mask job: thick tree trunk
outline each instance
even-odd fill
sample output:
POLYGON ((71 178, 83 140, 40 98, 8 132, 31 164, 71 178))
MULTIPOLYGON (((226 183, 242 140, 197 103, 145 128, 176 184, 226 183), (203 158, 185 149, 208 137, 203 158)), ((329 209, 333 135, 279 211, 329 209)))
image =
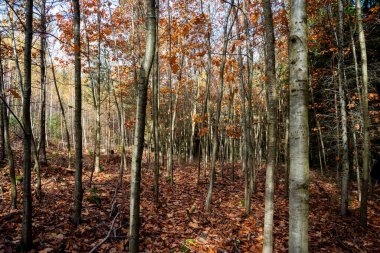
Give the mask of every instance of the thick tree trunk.
POLYGON ((268 124, 267 145, 267 163, 266 170, 265 193, 265 205, 264 228, 264 235, 263 252, 268 253, 273 252, 273 224, 274 202, 274 176, 276 165, 277 145, 277 141, 276 141, 278 133, 277 128, 277 110, 278 104, 277 91, 275 67, 275 43, 272 12, 270 0, 264 0, 265 33, 265 62, 266 70, 265 70, 267 94, 267 120, 268 124))
POLYGON ((299 253, 308 252, 308 210, 309 192, 308 188, 309 184, 309 154, 308 143, 309 145, 308 108, 307 96, 308 88, 308 69, 307 30, 306 2, 302 0, 291 1, 290 14, 289 56, 290 80, 289 143, 290 166, 289 167, 290 194, 289 199, 289 252, 294 253, 299 253))
POLYGON ((31 69, 32 65, 31 56, 33 29, 33 0, 27 0, 25 8, 26 15, 25 30, 24 62, 24 76, 25 80, 23 98, 23 125, 24 129, 23 150, 23 209, 22 236, 21 243, 24 249, 27 250, 31 248, 32 244, 32 206, 31 183, 31 154, 32 134, 30 114, 31 84, 31 69))
POLYGON ((140 187, 141 175, 141 166, 144 144, 144 136, 146 115, 147 95, 149 76, 154 56, 156 45, 156 29, 155 0, 145 0, 147 10, 146 19, 146 47, 144 60, 139 72, 138 87, 138 93, 136 103, 137 106, 136 111, 136 120, 133 152, 131 168, 131 182, 130 205, 130 217, 129 240, 129 252, 135 253, 139 251, 139 234, 140 212, 140 195, 141 191, 140 187))
POLYGON ((370 146, 371 146, 369 132, 370 122, 368 108, 368 81, 367 58, 366 43, 362 20, 361 4, 359 0, 356 0, 356 7, 357 19, 359 34, 359 39, 361 55, 361 59, 362 81, 363 82, 362 89, 362 102, 363 132, 364 136, 362 161, 363 171, 362 194, 360 208, 360 222, 362 226, 367 226, 367 202, 368 196, 369 174, 369 168, 370 146))
POLYGON ((79 224, 81 220, 82 202, 83 197, 82 178, 82 168, 83 164, 82 157, 82 112, 81 114, 82 106, 82 101, 81 78, 81 55, 80 45, 81 47, 80 38, 80 11, 79 0, 72 0, 74 7, 74 38, 75 76, 75 106, 74 123, 75 145, 75 180, 74 203, 73 220, 74 224, 79 224))

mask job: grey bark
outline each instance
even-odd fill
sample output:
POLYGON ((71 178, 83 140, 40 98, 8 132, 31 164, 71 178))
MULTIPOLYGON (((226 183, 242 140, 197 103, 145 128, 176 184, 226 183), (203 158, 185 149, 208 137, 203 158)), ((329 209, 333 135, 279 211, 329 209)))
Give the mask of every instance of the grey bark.
POLYGON ((289 193, 289 252, 294 253, 299 253, 308 252, 308 210, 309 192, 308 188, 309 184, 309 152, 308 101, 307 97, 308 85, 308 70, 307 27, 306 4, 306 0, 295 0, 290 2, 289 60, 290 76, 290 93, 289 97, 290 101, 289 122, 289 154, 290 158, 289 171, 289 182, 290 186, 289 193))
POLYGON ((338 0, 338 63, 338 75, 339 91, 339 95, 341 115, 341 126, 342 130, 341 134, 342 142, 342 166, 341 199, 341 209, 340 211, 341 215, 346 215, 348 208, 348 186, 349 170, 348 147, 347 119, 346 103, 345 92, 344 61, 343 48, 343 7, 342 0, 338 0))
POLYGON ((368 197, 369 175, 369 168, 370 146, 371 146, 369 132, 370 122, 368 110, 368 75, 366 43, 362 19, 361 2, 358 0, 356 0, 356 7, 357 21, 359 33, 359 39, 361 55, 362 84, 362 100, 363 134, 364 136, 363 145, 362 163, 363 169, 363 177, 361 194, 360 213, 360 222, 362 226, 367 226, 367 201, 368 197))
POLYGON ((264 228, 264 235, 263 252, 268 253, 273 252, 273 224, 274 202, 274 175, 277 163, 276 161, 277 149, 277 141, 276 141, 278 132, 277 127, 277 123, 278 101, 276 80, 275 63, 275 42, 273 24, 273 18, 270 0, 264 0, 265 33, 265 73, 266 79, 265 83, 267 90, 266 92, 267 96, 267 120, 268 124, 267 145, 267 163, 266 170, 265 193, 265 205, 264 228))
POLYGON ((129 240, 129 251, 133 253, 138 252, 139 248, 139 234, 140 212, 140 195, 141 191, 140 187, 141 179, 141 166, 144 144, 144 138, 146 114, 147 96, 148 83, 156 46, 156 31, 155 0, 145 0, 145 4, 147 9, 146 18, 146 45, 144 59, 139 71, 139 75, 137 87, 138 94, 136 100, 136 119, 134 141, 131 170, 131 182, 130 205, 130 217, 129 240))

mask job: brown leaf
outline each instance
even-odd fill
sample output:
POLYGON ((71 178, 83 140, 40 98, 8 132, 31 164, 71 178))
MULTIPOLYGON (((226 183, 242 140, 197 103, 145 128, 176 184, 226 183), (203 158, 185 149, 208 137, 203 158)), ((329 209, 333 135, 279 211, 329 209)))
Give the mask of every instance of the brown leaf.
POLYGON ((199 228, 198 224, 195 222, 189 222, 189 224, 188 225, 192 228, 199 228))
POLYGON ((52 252, 55 250, 52 248, 46 248, 37 252, 42 253, 47 253, 52 252))

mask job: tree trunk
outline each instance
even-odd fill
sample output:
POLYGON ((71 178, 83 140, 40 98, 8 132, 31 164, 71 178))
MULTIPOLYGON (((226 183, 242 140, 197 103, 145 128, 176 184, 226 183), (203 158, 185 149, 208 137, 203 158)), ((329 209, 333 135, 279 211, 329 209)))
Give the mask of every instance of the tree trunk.
POLYGON ((356 0, 356 7, 357 19, 359 34, 359 39, 361 55, 361 60, 362 80, 363 84, 362 89, 362 104, 363 126, 363 133, 364 137, 363 146, 362 164, 363 168, 363 176, 362 189, 361 194, 362 194, 360 206, 360 222, 362 226, 367 226, 367 202, 368 196, 369 174, 369 168, 370 146, 371 146, 369 132, 370 122, 368 108, 368 80, 367 59, 366 44, 365 37, 362 20, 361 3, 359 0, 356 0))
POLYGON ((71 147, 70 136, 68 128, 68 126, 66 118, 65 111, 60 94, 57 83, 57 81, 55 73, 55 68, 52 57, 51 56, 49 52, 49 54, 51 62, 51 66, 53 78, 54 85, 58 100, 60 108, 62 114, 63 124, 64 126, 66 139, 68 152, 68 168, 71 168, 71 147))
POLYGON ((265 33, 265 67, 266 65, 265 74, 266 78, 265 80, 267 91, 266 90, 267 98, 267 120, 268 124, 267 145, 267 163, 266 170, 265 193, 265 206, 264 229, 264 235, 263 252, 268 253, 273 252, 273 224, 274 202, 274 177, 275 169, 277 165, 276 161, 277 149, 277 141, 276 141, 278 133, 277 126, 277 110, 278 104, 277 91, 275 67, 275 42, 273 26, 273 18, 270 0, 264 0, 265 33))
MULTIPOLYGON (((250 177, 249 173, 250 171, 247 165, 248 159, 248 137, 249 139, 247 125, 246 99, 246 93, 245 88, 244 75, 243 71, 244 69, 242 53, 242 46, 240 45, 238 49, 239 78, 240 84, 239 91, 240 89, 241 109, 241 137, 242 159, 242 170, 244 174, 245 182, 245 202, 244 200, 245 208, 245 215, 249 215, 251 207, 250 181, 250 177)), ((239 24, 240 23, 236 22, 236 32, 239 33, 239 24)), ((238 15, 237 9, 234 10, 235 15, 238 15)))
POLYGON ((16 40, 15 33, 15 25, 13 22, 13 13, 14 4, 12 0, 12 6, 8 12, 9 18, 11 24, 11 28, 12 46, 12 50, 14 58, 18 76, 18 83, 20 92, 24 93, 23 84, 23 80, 22 73, 20 65, 18 56, 16 40))
POLYGON ((82 168, 83 164, 82 157, 82 124, 81 120, 82 116, 81 109, 82 111, 82 104, 81 75, 81 55, 80 45, 81 47, 80 38, 80 9, 79 0, 72 0, 74 7, 74 38, 75 76, 75 111, 74 115, 75 153, 75 180, 74 203, 73 220, 74 224, 78 225, 81 221, 82 201, 83 197, 82 178, 82 168))
POLYGON ((348 188, 349 170, 348 147, 347 121, 347 116, 345 96, 344 60, 343 49, 343 7, 342 0, 339 0, 338 3, 338 70, 339 74, 338 76, 339 88, 340 108, 341 112, 342 142, 342 171, 341 194, 341 209, 340 211, 341 215, 346 215, 348 208, 348 188))
POLYGON ((174 112, 173 107, 173 101, 172 80, 172 53, 171 24, 171 11, 170 0, 167 1, 168 17, 168 37, 169 35, 168 43, 169 43, 168 47, 169 61, 170 59, 169 68, 169 72, 168 77, 170 97, 169 106, 170 116, 169 114, 170 119, 169 136, 168 159, 167 166, 167 175, 169 178, 171 184, 173 184, 173 150, 174 126, 173 117, 174 119, 173 112, 174 112))
POLYGON ((41 35, 40 41, 41 45, 40 46, 40 63, 41 71, 40 75, 41 95, 41 103, 40 124, 40 136, 39 143, 38 147, 40 155, 41 163, 45 164, 47 163, 46 154, 46 66, 45 68, 46 60, 46 4, 46 0, 41 0, 41 32, 40 37, 41 35))
POLYGON ((31 154, 32 134, 30 114, 31 86, 31 69, 32 65, 31 54, 33 30, 33 0, 27 0, 25 8, 26 18, 25 27, 26 25, 25 34, 24 59, 24 77, 25 81, 24 85, 23 102, 23 128, 24 126, 23 153, 23 217, 22 236, 21 243, 24 249, 27 250, 31 248, 32 244, 32 206, 31 183, 31 154))
MULTIPOLYGON (((12 147, 11 149, 9 130, 9 119, 7 111, 6 102, 7 101, 3 100, 0 102, 2 118, 4 130, 3 137, 4 135, 4 146, 5 152, 7 156, 8 161, 9 171, 11 187, 10 196, 11 194, 11 209, 16 209, 17 207, 17 198, 16 177, 15 168, 12 147)), ((0 94, 3 94, 4 90, 4 74, 2 61, 0 58, 0 94)), ((2 40, 0 35, 0 49, 2 40)))
POLYGON ((100 158, 101 135, 101 127, 100 118, 101 114, 100 110, 101 102, 101 96, 100 94, 101 90, 100 85, 101 87, 101 13, 100 6, 101 8, 100 0, 96 2, 98 2, 97 19, 98 39, 97 44, 98 42, 98 51, 97 68, 98 66, 97 73, 96 89, 95 91, 96 101, 95 106, 96 120, 95 124, 96 124, 95 136, 94 157, 94 172, 97 173, 101 173, 100 158))
POLYGON ((130 217, 129 240, 129 251, 135 253, 139 251, 139 234, 140 212, 140 196, 141 166, 144 144, 144 136, 146 115, 147 95, 147 91, 150 72, 155 52, 156 42, 156 25, 157 27, 155 12, 155 0, 145 0, 147 10, 146 19, 146 46, 144 60, 139 72, 138 87, 138 93, 136 101, 136 120, 134 142, 131 170, 131 182, 130 205, 130 217))
POLYGON ((228 24, 229 18, 231 13, 232 5, 230 5, 225 21, 224 28, 224 36, 223 51, 219 73, 219 81, 217 95, 216 107, 212 138, 211 166, 209 187, 207 195, 205 202, 205 209, 208 213, 211 209, 212 194, 215 178, 215 173, 216 159, 218 148, 218 136, 220 119, 222 99, 223 97, 224 75, 225 64, 226 62, 226 57, 228 42, 228 38, 233 24, 231 21, 231 27, 228 29, 228 24))
POLYGON ((290 77, 289 130, 289 154, 290 158, 289 171, 290 190, 289 203, 289 253, 308 252, 308 210, 309 192, 308 188, 309 184, 309 151, 308 146, 309 142, 308 137, 309 130, 308 123, 308 104, 307 100, 308 82, 308 68, 307 31, 306 2, 302 0, 291 1, 290 12, 289 58, 290 77))
MULTIPOLYGON (((158 34, 156 34, 156 48, 153 69, 153 82, 152 86, 153 94, 152 106, 153 116, 153 132, 154 154, 154 201, 157 207, 159 200, 159 175, 160 177, 159 168, 159 153, 160 149, 159 140, 159 125, 158 119, 159 105, 159 86, 160 88, 159 79, 159 56, 158 52, 159 48, 158 38, 158 34)), ((159 8, 159 0, 157 0, 156 9, 155 9, 157 21, 156 30, 158 30, 159 8)))

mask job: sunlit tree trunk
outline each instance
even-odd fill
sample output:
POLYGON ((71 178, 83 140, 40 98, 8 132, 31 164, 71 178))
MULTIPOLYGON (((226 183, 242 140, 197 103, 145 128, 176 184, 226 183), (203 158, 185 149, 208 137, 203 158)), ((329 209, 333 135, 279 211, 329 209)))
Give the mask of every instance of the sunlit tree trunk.
POLYGON ((341 209, 340 211, 341 215, 346 215, 348 208, 348 183, 349 171, 348 148, 347 118, 345 91, 344 65, 343 44, 343 5, 341 0, 338 0, 338 31, 337 35, 338 41, 338 74, 339 92, 340 108, 341 112, 342 142, 342 165, 341 198, 341 209))
MULTIPOLYGON (((353 167, 356 174, 357 183, 358 195, 358 200, 361 204, 361 192, 362 190, 360 173, 359 160, 359 154, 357 146, 357 141, 356 134, 357 130, 355 126, 355 124, 352 120, 351 125, 352 123, 353 134, 352 132, 353 140, 353 144, 354 148, 353 155, 353 167)), ((355 77, 357 93, 359 97, 359 101, 360 107, 363 113, 363 104, 362 100, 363 98, 360 84, 359 69, 358 64, 356 47, 354 37, 354 33, 352 29, 352 25, 350 22, 350 37, 351 41, 353 58, 354 62, 355 72, 355 77)), ((363 124, 363 114, 362 112, 361 118, 363 124)))
POLYGON ((32 244, 32 206, 31 183, 31 156, 32 134, 30 114, 31 84, 31 73, 32 63, 31 56, 33 32, 33 0, 27 0, 25 8, 26 17, 25 22, 25 33, 24 56, 24 81, 25 79, 23 97, 23 125, 24 129, 23 148, 23 210, 22 233, 22 237, 21 242, 24 249, 27 250, 31 248, 32 244))
POLYGON ((263 252, 268 253, 273 252, 273 224, 274 202, 274 175, 276 167, 277 141, 276 141, 278 133, 277 127, 277 121, 278 103, 275 66, 275 44, 272 12, 270 0, 264 0, 265 33, 265 76, 266 76, 265 80, 267 99, 267 120, 268 124, 267 143, 267 163, 266 170, 265 193, 265 205, 264 228, 264 235, 263 252))
POLYGON ((95 106, 96 120, 95 124, 96 124, 95 134, 94 161, 94 172, 97 173, 101 172, 100 159, 101 132, 101 127, 100 118, 101 114, 100 110, 101 104, 101 93, 100 95, 101 90, 100 85, 101 87, 101 8, 100 10, 101 5, 100 0, 98 0, 97 3, 98 8, 97 13, 97 22, 98 42, 97 40, 98 45, 97 72, 97 76, 95 94, 95 99, 96 101, 95 106))
POLYGON ((136 119, 134 141, 131 170, 131 182, 130 205, 130 217, 129 240, 129 252, 135 253, 139 251, 139 234, 140 212, 140 195, 141 191, 140 187, 141 177, 141 166, 144 144, 144 136, 146 116, 147 94, 149 76, 155 52, 156 44, 156 31, 155 0, 145 0, 147 10, 146 17, 146 46, 144 59, 139 71, 139 75, 137 87, 136 110, 136 119))
POLYGON ((80 9, 79 0, 72 0, 74 7, 74 50, 75 80, 75 105, 74 124, 75 146, 75 182, 74 201, 73 220, 74 224, 79 224, 81 220, 82 202, 83 197, 82 178, 82 168, 83 164, 82 157, 82 114, 81 112, 82 108, 82 104, 81 73, 81 54, 80 45, 81 47, 80 38, 80 9))
POLYGON ((289 253, 308 252, 308 230, 309 172, 309 140, 308 136, 309 132, 308 121, 308 103, 307 99, 308 85, 308 69, 307 28, 306 1, 302 0, 294 0, 290 2, 290 21, 289 44, 290 93, 289 98, 290 100, 289 107, 289 151, 290 160, 289 169, 289 229, 289 253))
POLYGON ((360 214, 360 222, 362 226, 367 226, 367 202, 368 196, 369 174, 369 168, 370 146, 371 146, 369 132, 370 122, 368 108, 368 81, 367 58, 366 43, 362 19, 361 2, 358 0, 356 0, 356 7, 357 19, 359 34, 359 39, 361 55, 362 84, 362 104, 363 126, 363 133, 364 137, 363 146, 362 164, 363 168, 363 178, 361 195, 360 214))

